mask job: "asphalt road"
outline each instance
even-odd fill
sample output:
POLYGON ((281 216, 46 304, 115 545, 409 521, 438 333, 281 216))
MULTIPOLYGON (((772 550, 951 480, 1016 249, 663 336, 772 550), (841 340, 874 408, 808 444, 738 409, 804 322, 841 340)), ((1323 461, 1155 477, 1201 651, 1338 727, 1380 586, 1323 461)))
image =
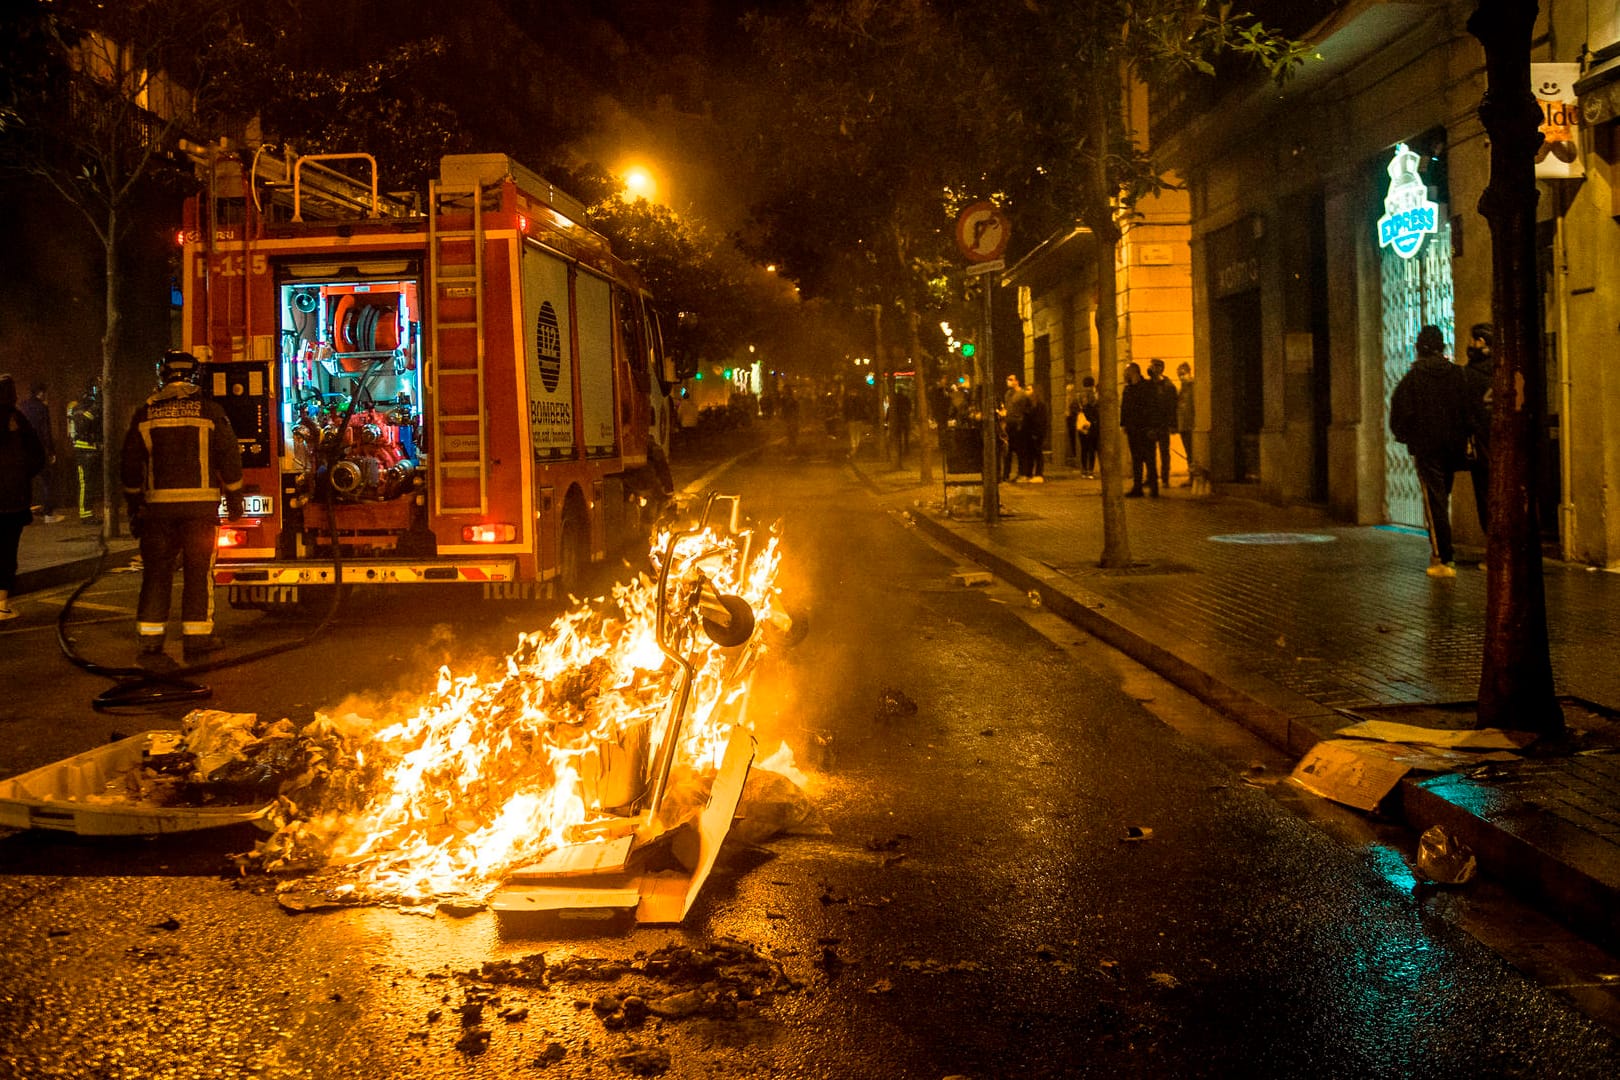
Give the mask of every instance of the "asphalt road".
MULTIPOLYGON (((253 840, 237 833, 157 841, 86 843, 22 834, 0 838, 0 1077, 408 1076, 1009 1078, 1088 1076, 1620 1076, 1620 1046, 1558 994, 1528 980, 1419 895, 1400 852, 1379 843, 1347 843, 1156 718, 1105 651, 1003 587, 967 588, 950 578, 958 563, 878 508, 846 468, 827 460, 787 461, 770 449, 720 475, 758 520, 782 522, 786 588, 812 610, 809 639, 769 660, 756 683, 752 713, 765 748, 784 738, 806 768, 821 830, 728 849, 683 928, 520 924, 487 913, 429 919, 378 908, 295 916, 280 910, 265 878, 237 876, 224 858, 253 840), (590 1006, 604 994, 658 996, 721 956, 751 958, 736 1015, 657 1018, 621 1029, 590 1006), (633 958, 676 942, 697 952, 638 984, 578 978, 589 960, 633 958), (467 975, 487 962, 543 953, 554 967, 550 989, 467 975)), ((540 614, 525 604, 460 607, 357 603, 310 647, 213 677, 215 707, 303 718, 355 696, 421 693, 437 666, 497 659, 540 614)), ((0 775, 10 775, 146 726, 172 726, 185 705, 144 716, 104 716, 86 704, 106 683, 60 661, 39 605, 0 637, 0 775)), ((87 595, 81 651, 126 663, 131 576, 87 595)), ((312 623, 229 612, 221 632, 237 648, 300 637, 312 623)))

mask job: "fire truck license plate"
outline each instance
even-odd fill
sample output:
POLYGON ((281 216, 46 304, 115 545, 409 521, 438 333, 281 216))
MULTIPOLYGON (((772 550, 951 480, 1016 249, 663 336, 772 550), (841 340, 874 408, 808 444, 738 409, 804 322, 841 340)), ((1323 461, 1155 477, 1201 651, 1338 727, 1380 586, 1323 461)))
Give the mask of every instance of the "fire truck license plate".
MULTIPOLYGON (((273 515, 273 496, 254 494, 245 494, 243 498, 243 510, 244 516, 253 517, 264 517, 273 515)), ((219 517, 224 520, 228 515, 227 504, 223 498, 219 506, 219 517)))

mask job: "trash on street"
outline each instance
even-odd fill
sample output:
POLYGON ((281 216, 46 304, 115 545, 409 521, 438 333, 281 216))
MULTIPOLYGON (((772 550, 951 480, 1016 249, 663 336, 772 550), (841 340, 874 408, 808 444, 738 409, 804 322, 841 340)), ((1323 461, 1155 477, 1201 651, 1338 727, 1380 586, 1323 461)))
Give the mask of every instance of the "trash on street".
POLYGON ((1448 833, 1438 824, 1426 830, 1420 837, 1417 852, 1417 869, 1430 880, 1439 884, 1456 885, 1466 884, 1475 876, 1477 869, 1476 856, 1470 848, 1448 833))

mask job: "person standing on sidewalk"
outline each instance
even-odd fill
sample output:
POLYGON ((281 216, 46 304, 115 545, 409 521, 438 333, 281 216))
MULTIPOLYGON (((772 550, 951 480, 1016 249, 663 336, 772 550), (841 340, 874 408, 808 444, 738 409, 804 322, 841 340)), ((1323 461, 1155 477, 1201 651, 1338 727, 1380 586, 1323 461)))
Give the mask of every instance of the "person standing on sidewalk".
POLYGON ((1125 497, 1143 497, 1145 483, 1148 491, 1155 498, 1160 493, 1156 460, 1156 427, 1159 417, 1151 386, 1144 380, 1139 365, 1132 361, 1125 366, 1125 385, 1120 397, 1120 423, 1125 432, 1131 458, 1133 483, 1125 497))
POLYGON ((15 585, 20 541, 23 529, 33 521, 32 506, 33 479, 45 468, 46 454, 42 443, 23 413, 18 410, 16 388, 13 377, 0 374, 0 621, 16 618, 17 613, 10 605, 10 594, 15 585))
POLYGON ((1444 354, 1444 338, 1439 328, 1430 324, 1420 328, 1415 345, 1416 361, 1395 387, 1390 403, 1390 428, 1396 439, 1406 445, 1414 460, 1424 497, 1425 516, 1431 543, 1430 577, 1455 577, 1454 556, 1449 515, 1449 499, 1456 471, 1467 467, 1466 450, 1474 421, 1473 393, 1463 369, 1453 364, 1444 354))
POLYGON ((1489 534, 1489 460, 1491 409, 1491 392, 1494 375, 1494 326, 1489 323, 1476 323, 1470 329, 1470 343, 1467 349, 1468 362, 1464 370, 1473 395, 1472 402, 1475 411, 1473 429, 1473 455, 1468 459, 1477 514, 1482 533, 1489 534))
POLYGON ((1191 454, 1193 432, 1195 425, 1195 411, 1194 382, 1190 365, 1184 362, 1178 365, 1177 378, 1180 384, 1176 399, 1176 424, 1179 437, 1187 463, 1188 479, 1180 486, 1191 487, 1195 471, 1191 454))
POLYGON ((120 472, 132 532, 139 537, 144 572, 137 610, 141 664, 164 667, 164 640, 172 599, 172 584, 177 562, 182 567, 182 616, 183 656, 188 663, 197 662, 219 647, 213 635, 213 568, 222 492, 230 521, 239 520, 243 513, 242 470, 239 442, 223 409, 196 386, 201 364, 190 353, 166 352, 158 367, 160 388, 134 411, 123 445, 120 472))
POLYGON ((1051 410, 1041 382, 1037 380, 1029 387, 1030 411, 1026 421, 1028 432, 1026 449, 1029 456, 1030 468, 1029 479, 1031 483, 1044 483, 1044 469, 1045 449, 1049 439, 1051 410))
POLYGON ((1031 476, 1027 444, 1029 433, 1027 429, 1030 416, 1032 400, 1029 393, 1022 385, 1017 374, 1008 374, 1002 404, 1002 413, 1005 421, 1007 452, 1004 456, 1001 475, 1003 481, 1016 482, 1031 476), (1017 463, 1017 477, 1010 477, 1014 459, 1017 463))
POLYGON ((53 474, 56 456, 47 395, 47 384, 41 381, 31 383, 29 396, 18 403, 17 408, 25 416, 43 446, 46 456, 46 465, 34 480, 34 488, 39 497, 35 502, 39 509, 38 521, 43 524, 55 524, 63 519, 55 512, 54 479, 53 474))
POLYGON ((903 390, 896 390, 891 400, 890 409, 891 435, 896 451, 897 466, 903 466, 905 457, 908 452, 912 419, 912 402, 909 394, 903 390))
POLYGON ((1089 374, 1083 377, 1079 397, 1080 418, 1077 422, 1080 447, 1080 465, 1082 476, 1088 479, 1095 478, 1097 465, 1100 436, 1099 423, 1099 400, 1094 377, 1089 374))
POLYGON ((1148 381, 1155 407, 1153 438, 1158 458, 1158 475, 1161 482, 1168 486, 1171 474, 1170 449, 1170 433, 1176 428, 1178 399, 1175 387, 1165 374, 1165 365, 1162 359, 1154 358, 1149 362, 1148 381))
POLYGON ((1080 406, 1079 394, 1073 383, 1066 385, 1065 429, 1067 445, 1065 463, 1072 466, 1078 461, 1078 443, 1080 406))

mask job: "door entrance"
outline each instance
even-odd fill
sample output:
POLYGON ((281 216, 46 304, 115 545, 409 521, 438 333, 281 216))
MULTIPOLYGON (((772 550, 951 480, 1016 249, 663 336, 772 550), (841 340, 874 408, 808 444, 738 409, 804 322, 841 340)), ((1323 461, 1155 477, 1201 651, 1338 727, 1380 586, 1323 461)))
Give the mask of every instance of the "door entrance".
MULTIPOLYGON (((1384 393, 1385 409, 1397 383, 1412 364, 1417 333, 1423 325, 1437 325, 1445 336, 1448 356, 1453 350, 1453 288, 1450 257, 1450 226, 1442 213, 1436 231, 1424 240, 1421 250, 1412 258, 1403 258, 1390 247, 1381 249, 1384 393)), ((1385 517, 1392 523, 1423 527, 1425 523, 1421 489, 1414 462, 1406 448, 1391 434, 1385 421, 1385 517)))
POLYGON ((1223 428, 1229 433, 1230 445, 1216 459, 1217 469, 1223 458, 1230 464, 1217 478, 1232 482, 1258 482, 1260 478, 1260 434, 1264 419, 1263 360, 1260 332, 1261 294, 1257 288, 1218 299, 1213 304, 1213 333, 1216 357, 1224 357, 1227 383, 1226 401, 1216 403, 1215 416, 1226 421, 1212 427, 1212 436, 1223 428))

